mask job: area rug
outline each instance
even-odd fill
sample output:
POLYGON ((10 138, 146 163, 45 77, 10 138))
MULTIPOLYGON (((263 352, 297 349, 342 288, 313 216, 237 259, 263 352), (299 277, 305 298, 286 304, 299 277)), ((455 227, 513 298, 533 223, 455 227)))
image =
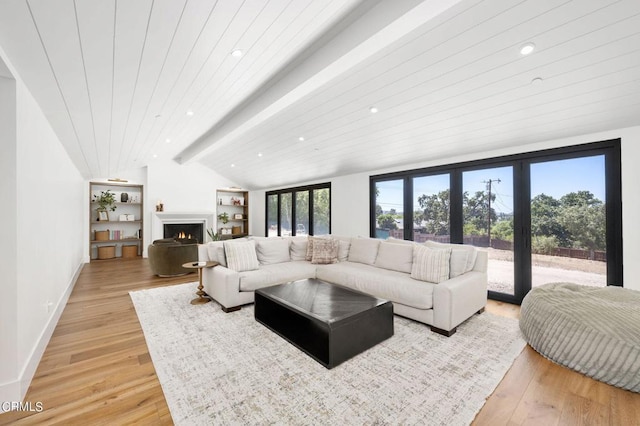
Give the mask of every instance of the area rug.
POLYGON ((376 424, 466 425, 472 421, 525 345, 520 333, 517 320, 484 313, 473 317, 458 327, 457 333, 448 338, 433 333, 423 324, 395 316, 395 333, 393 337, 332 369, 328 370, 292 345, 254 320, 252 305, 226 315, 218 304, 190 305, 196 290, 196 283, 130 292, 150 353, 175 425, 259 425, 268 424, 301 425, 336 424, 349 425, 376 424))

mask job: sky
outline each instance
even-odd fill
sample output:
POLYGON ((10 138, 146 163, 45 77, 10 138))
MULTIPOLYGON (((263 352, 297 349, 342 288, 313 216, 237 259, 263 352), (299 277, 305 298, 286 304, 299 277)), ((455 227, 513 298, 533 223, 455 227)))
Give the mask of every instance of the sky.
MULTIPOLYGON (((567 193, 587 190, 593 193, 601 201, 605 202, 605 176, 604 155, 536 163, 531 165, 531 192, 532 198, 542 193, 559 199, 567 193)), ((496 193, 496 199, 493 206, 497 212, 508 213, 513 212, 513 180, 511 167, 499 167, 466 172, 463 173, 463 190, 473 194, 478 191, 486 191, 490 180, 492 193, 496 193)), ((403 211, 402 200, 402 180, 377 183, 380 193, 378 201, 385 211, 395 208, 397 212, 403 211)), ((433 194, 449 188, 449 178, 448 174, 416 178, 414 180, 414 205, 418 205, 417 198, 422 194, 433 194)))

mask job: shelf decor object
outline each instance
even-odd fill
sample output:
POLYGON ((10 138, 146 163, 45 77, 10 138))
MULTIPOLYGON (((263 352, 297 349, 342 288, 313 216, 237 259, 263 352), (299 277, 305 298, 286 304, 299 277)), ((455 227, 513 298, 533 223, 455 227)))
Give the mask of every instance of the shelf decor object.
POLYGON ((115 194, 109 190, 101 191, 100 195, 94 194, 93 197, 93 201, 99 205, 98 210, 108 210, 115 211, 117 207, 115 205, 115 194))

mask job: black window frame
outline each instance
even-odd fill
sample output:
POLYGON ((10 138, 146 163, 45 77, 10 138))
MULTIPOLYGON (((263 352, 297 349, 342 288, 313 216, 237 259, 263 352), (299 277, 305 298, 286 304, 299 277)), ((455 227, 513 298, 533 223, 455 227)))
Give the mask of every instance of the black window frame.
POLYGON ((411 240, 413 233, 413 208, 412 179, 416 177, 450 173, 450 243, 463 243, 463 214, 462 210, 463 182, 462 177, 464 172, 493 167, 512 166, 514 171, 514 261, 519 266, 515 272, 515 296, 489 291, 489 298, 519 304, 531 287, 530 185, 531 181, 530 166, 534 163, 599 155, 605 155, 606 205, 607 285, 623 286, 622 219, 621 138, 613 139, 489 158, 370 176, 370 236, 375 238, 376 220, 375 212, 376 198, 376 182, 404 179, 404 239, 411 240))
POLYGON ((329 221, 328 225, 329 229, 329 233, 331 233, 331 205, 332 201, 331 192, 331 182, 327 182, 317 184, 279 189, 265 192, 265 236, 269 236, 269 196, 277 196, 277 235, 282 237, 281 220, 281 195, 290 193, 292 197, 292 226, 291 235, 296 237, 296 193, 301 192, 309 192, 309 228, 305 235, 314 235, 314 191, 328 189, 329 191, 329 206, 328 217, 329 221))

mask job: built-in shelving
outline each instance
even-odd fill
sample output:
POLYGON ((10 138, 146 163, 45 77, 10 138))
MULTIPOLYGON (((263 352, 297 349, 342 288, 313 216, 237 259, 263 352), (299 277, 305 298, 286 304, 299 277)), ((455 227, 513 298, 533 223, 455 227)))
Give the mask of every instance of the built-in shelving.
POLYGON ((107 252, 114 257, 127 257, 133 255, 138 256, 142 255, 142 232, 144 228, 143 207, 143 185, 111 182, 90 182, 89 201, 89 219, 90 259, 95 260, 99 258, 99 254, 107 252), (107 211, 108 220, 99 220, 98 204, 93 202, 94 196, 108 190, 115 194, 116 200, 121 200, 114 203, 116 211, 107 211))
POLYGON ((248 191, 238 188, 226 188, 217 190, 216 198, 217 202, 217 224, 216 228, 222 239, 238 238, 248 236, 249 232, 249 195, 248 191), (229 218, 226 224, 218 217, 223 213, 227 213, 229 218), (236 214, 242 216, 242 218, 236 218, 236 214))

